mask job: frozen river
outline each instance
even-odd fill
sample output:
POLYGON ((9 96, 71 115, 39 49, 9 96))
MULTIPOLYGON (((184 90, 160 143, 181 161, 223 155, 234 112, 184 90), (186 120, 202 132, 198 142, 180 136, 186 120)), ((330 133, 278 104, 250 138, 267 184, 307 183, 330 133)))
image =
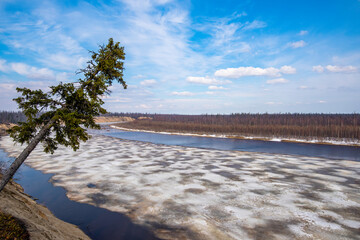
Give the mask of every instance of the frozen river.
MULTIPOLYGON (((360 231, 360 162, 355 160, 346 160, 268 153, 244 152, 169 145, 121 139, 102 135, 95 135, 91 140, 83 144, 76 153, 69 149, 61 148, 52 155, 47 155, 39 148, 34 151, 27 160, 27 164, 46 173, 53 173, 52 181, 54 185, 65 188, 70 199, 126 214, 136 223, 146 226, 153 230, 158 237, 168 239, 288 239, 357 239, 360 231)), ((22 148, 14 145, 7 136, 0 140, 0 147, 4 149, 12 156, 17 156, 22 148)))

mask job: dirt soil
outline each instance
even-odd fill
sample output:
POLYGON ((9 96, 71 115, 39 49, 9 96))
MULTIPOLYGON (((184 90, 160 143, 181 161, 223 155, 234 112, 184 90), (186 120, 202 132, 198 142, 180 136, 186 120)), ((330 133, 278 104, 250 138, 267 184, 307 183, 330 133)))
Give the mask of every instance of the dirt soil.
POLYGON ((9 123, 2 123, 4 124, 0 124, 0 137, 1 135, 5 135, 7 134, 6 131, 7 130, 14 126, 15 126, 15 124, 9 123))
POLYGON ((58 219, 45 207, 38 204, 26 194, 23 191, 22 187, 18 184, 12 181, 11 180, 0 194, 0 210, 5 213, 13 216, 23 221, 30 235, 30 239, 60 239, 64 240, 68 239, 71 240, 75 239, 80 240, 86 240, 90 238, 74 225, 61 221, 63 220, 58 219))
POLYGON ((136 119, 129 117, 96 117, 95 119, 96 123, 100 123, 113 122, 124 122, 133 121, 136 119))

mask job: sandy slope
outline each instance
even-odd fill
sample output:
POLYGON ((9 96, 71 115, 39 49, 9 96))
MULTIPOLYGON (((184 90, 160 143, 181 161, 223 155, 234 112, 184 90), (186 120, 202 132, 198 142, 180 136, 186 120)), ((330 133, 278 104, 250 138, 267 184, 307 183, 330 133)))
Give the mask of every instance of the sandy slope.
POLYGON ((75 239, 82 240, 90 239, 79 229, 73 225, 62 221, 58 219, 45 207, 36 203, 36 202, 23 192, 23 190, 19 184, 12 182, 10 182, 0 194, 0 208, 2 212, 9 214, 23 221, 27 228, 31 239, 59 239, 63 240, 67 239, 71 240, 75 239))
POLYGON ((97 123, 117 122, 133 121, 136 120, 130 117, 105 117, 99 116, 101 117, 96 117, 95 120, 97 123))

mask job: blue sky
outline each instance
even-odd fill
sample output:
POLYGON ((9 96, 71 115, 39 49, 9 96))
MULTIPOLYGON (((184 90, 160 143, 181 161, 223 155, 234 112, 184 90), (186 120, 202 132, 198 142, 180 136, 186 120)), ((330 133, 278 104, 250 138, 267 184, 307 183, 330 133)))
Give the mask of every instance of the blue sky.
POLYGON ((104 97, 108 111, 125 112, 171 113, 199 114, 203 113, 268 112, 304 112, 345 113, 360 112, 360 0, 318 1, 251 0, 241 1, 183 1, 161 0, 77 1, 73 0, 31 1, 1 0, 0 5, 0 92, 1 110, 16 110, 16 105, 11 99, 17 96, 15 88, 19 86, 45 90, 61 81, 70 82, 77 79, 76 71, 84 66, 89 57, 88 50, 96 50, 111 37, 123 44, 126 54, 125 69, 125 79, 129 87, 125 91, 118 85, 112 86, 112 95, 104 97))

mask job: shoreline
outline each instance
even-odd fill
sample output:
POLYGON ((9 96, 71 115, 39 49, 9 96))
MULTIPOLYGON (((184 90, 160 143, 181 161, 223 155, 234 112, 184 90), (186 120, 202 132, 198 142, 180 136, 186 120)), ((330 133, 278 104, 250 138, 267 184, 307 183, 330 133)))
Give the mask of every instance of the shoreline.
POLYGON ((360 147, 360 142, 352 142, 324 140, 307 140, 303 139, 283 138, 256 137, 240 136, 231 135, 209 134, 184 133, 178 132, 172 132, 160 131, 148 130, 134 129, 116 126, 110 124, 109 127, 120 130, 127 131, 142 132, 151 133, 155 133, 167 135, 171 135, 192 136, 197 137, 220 138, 234 139, 245 140, 265 141, 274 142, 281 142, 300 143, 311 144, 330 145, 343 146, 360 147))
MULTIPOLYGON (((17 173, 23 175, 19 178, 15 175, 16 180, 11 180, 0 194, 0 200, 3 204, 0 207, 0 211, 15 217, 24 222, 30 235, 30 239, 49 239, 48 236, 52 239, 59 239, 69 240, 76 239, 80 240, 101 239, 116 239, 121 236, 119 239, 158 239, 150 229, 134 222, 126 215, 118 211, 113 211, 105 207, 100 207, 95 201, 95 204, 90 204, 71 197, 66 186, 58 185, 54 179, 55 173, 42 169, 31 164, 28 159, 21 167, 23 169, 17 173), (9 191, 13 186, 16 186, 14 190, 9 191), (102 229, 108 229, 104 232, 102 229), (40 185, 43 190, 39 189, 40 185), (34 184, 32 183, 35 178, 34 184)), ((0 145, 0 157, 15 157, 14 152, 10 152, 0 145)), ((0 141, 5 137, 10 137, 7 135, 0 136, 0 141)), ((36 157, 42 159, 41 155, 36 157)))
POLYGON ((78 226, 63 220, 57 217, 45 206, 35 201, 33 197, 25 193, 23 186, 16 182, 11 180, 0 194, 0 198, 1 202, 0 211, 21 220, 25 225, 26 229, 30 235, 30 239, 73 239, 90 240, 90 237, 85 234, 78 226))

